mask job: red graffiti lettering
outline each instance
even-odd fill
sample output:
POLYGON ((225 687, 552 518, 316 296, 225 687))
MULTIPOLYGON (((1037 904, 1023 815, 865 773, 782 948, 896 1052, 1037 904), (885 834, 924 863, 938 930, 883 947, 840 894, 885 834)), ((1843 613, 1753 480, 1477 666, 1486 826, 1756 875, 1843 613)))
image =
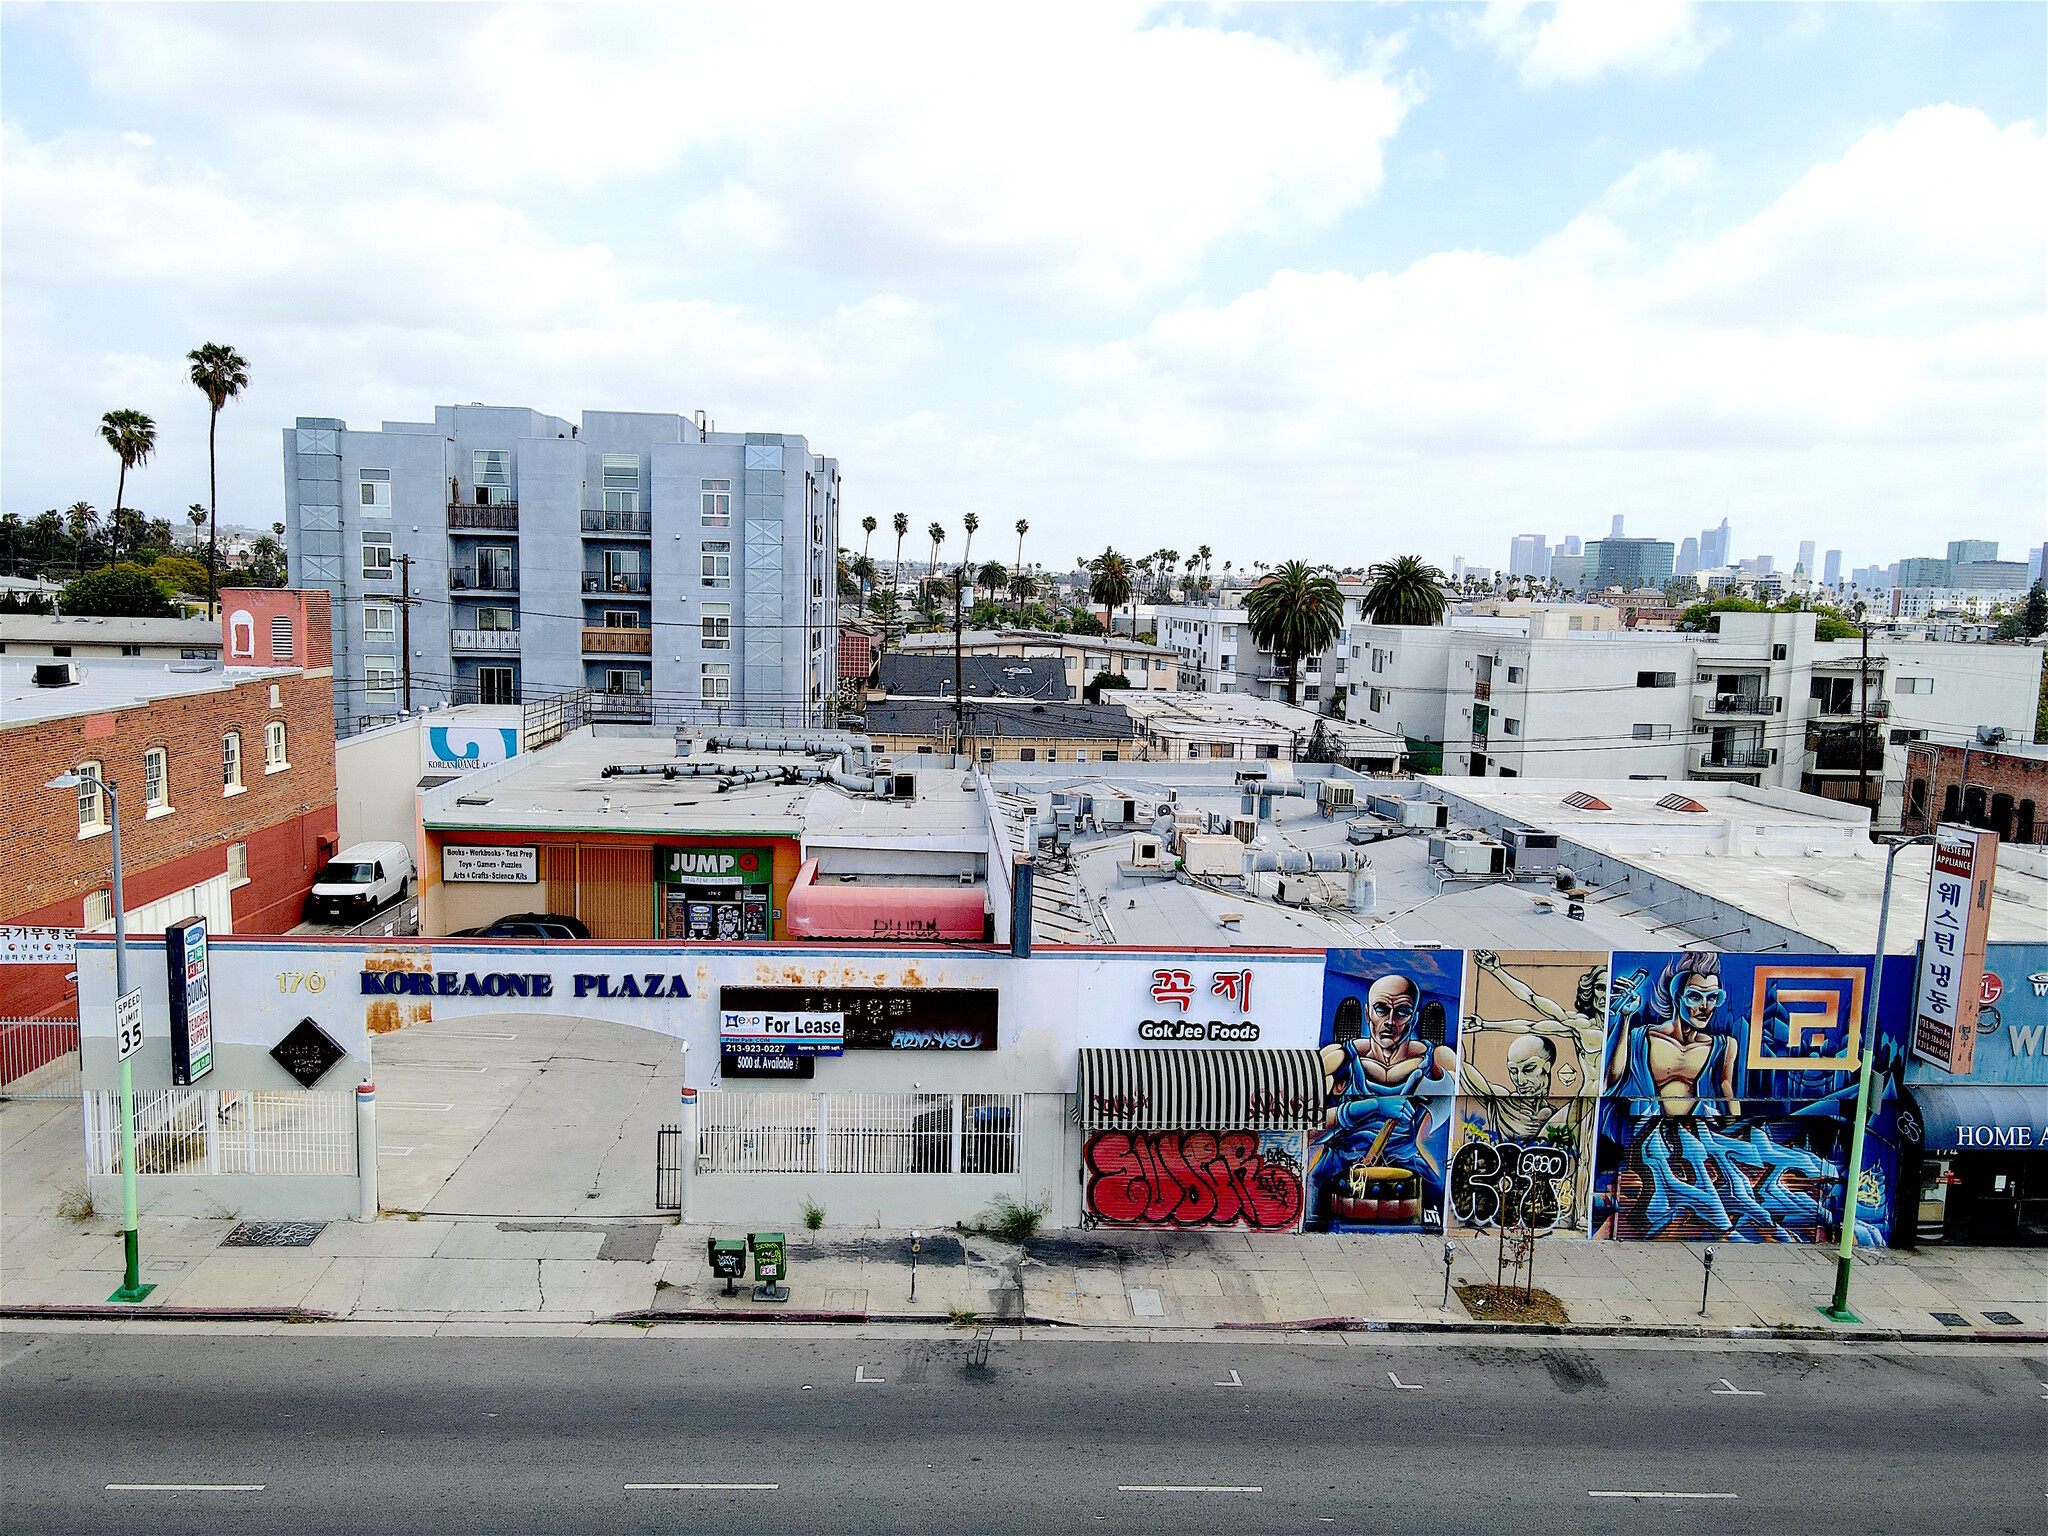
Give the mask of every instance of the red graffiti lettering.
POLYGON ((1282 1230, 1300 1226, 1304 1198, 1299 1164, 1283 1150, 1262 1147, 1257 1132, 1170 1131, 1151 1133, 1116 1130, 1099 1133, 1090 1139, 1085 1150, 1088 1210, 1098 1220, 1111 1224, 1185 1227, 1247 1226, 1255 1230, 1282 1230))

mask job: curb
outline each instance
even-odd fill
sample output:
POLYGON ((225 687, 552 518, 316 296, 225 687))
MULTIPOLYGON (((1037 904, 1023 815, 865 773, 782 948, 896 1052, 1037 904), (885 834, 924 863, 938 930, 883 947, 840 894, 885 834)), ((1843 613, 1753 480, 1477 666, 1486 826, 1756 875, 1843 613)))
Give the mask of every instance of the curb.
POLYGON ((1492 1334, 1513 1333, 1540 1336, 1757 1340, 1927 1343, 1931 1342, 2048 1343, 2048 1331, 1926 1330, 1855 1328, 1710 1326, 1682 1324, 1556 1324, 1445 1320, 1377 1320, 1354 1317, 1326 1317, 1278 1322, 1221 1322, 1211 1325, 1219 1331, 1492 1334))
POLYGON ((341 1320, 337 1313, 293 1307, 188 1307, 109 1304, 0 1304, 0 1319, 27 1320, 109 1320, 168 1319, 186 1321, 324 1322, 341 1320))

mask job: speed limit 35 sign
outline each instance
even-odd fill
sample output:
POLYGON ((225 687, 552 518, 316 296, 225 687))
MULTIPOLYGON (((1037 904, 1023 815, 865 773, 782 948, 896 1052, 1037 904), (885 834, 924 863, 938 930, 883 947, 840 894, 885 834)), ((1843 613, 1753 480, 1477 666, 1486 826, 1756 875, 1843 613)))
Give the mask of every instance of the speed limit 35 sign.
POLYGON ((115 1018, 118 1053, 118 1060, 125 1061, 140 1050, 143 1042, 143 994, 139 988, 120 995, 116 1001, 115 1018))

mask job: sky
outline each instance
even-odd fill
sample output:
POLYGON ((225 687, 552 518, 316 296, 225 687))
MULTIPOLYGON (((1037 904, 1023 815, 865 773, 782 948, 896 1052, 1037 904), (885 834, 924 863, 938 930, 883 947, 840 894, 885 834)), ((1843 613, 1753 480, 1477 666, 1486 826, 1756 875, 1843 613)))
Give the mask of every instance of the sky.
POLYGON ((103 410, 132 406, 157 418, 159 453, 130 477, 127 504, 175 520, 207 491, 207 405, 183 375, 190 347, 227 341, 249 358, 252 385, 219 422, 222 522, 262 528, 283 517, 281 429, 303 414, 371 426, 474 400, 544 409, 706 410, 722 429, 799 433, 842 465, 844 541, 858 548, 862 516, 1031 528, 1024 554, 1053 567, 1101 549, 1213 548, 1215 565, 1300 558, 1352 567, 1404 553, 1504 567, 1513 534, 1686 536, 1728 518, 1736 553, 1791 561, 1806 538, 1857 566, 1990 537, 2013 559, 2048 532, 2048 8, 2032 4, 1689 5, 1685 3, 1154 7, 1035 6, 0 6, 0 511, 113 503, 117 463, 95 432, 103 410))

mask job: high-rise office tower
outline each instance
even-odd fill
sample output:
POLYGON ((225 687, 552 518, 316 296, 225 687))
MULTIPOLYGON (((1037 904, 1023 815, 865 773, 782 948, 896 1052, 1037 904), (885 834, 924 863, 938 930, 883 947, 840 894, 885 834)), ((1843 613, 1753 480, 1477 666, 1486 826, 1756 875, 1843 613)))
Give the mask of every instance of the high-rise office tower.
POLYGON ((1508 574, 1512 577, 1530 577, 1541 578, 1547 575, 1549 562, 1546 536, 1539 534, 1524 534, 1512 538, 1508 574))
POLYGON ((1566 535, 1563 539, 1563 553, 1569 556, 1578 556, 1583 553, 1581 536, 1576 535, 1566 535))
POLYGON ((1840 581, 1843 551, 1837 549, 1825 551, 1823 570, 1823 583, 1830 587, 1838 586, 1840 581))
POLYGON ((1616 539, 1624 538, 1624 514, 1614 514, 1609 538, 1616 539))
POLYGON ((1678 576, 1694 575, 1700 568, 1700 547, 1698 538, 1688 536, 1682 540, 1678 553, 1674 574, 1678 576))
POLYGON ((1812 540, 1804 540, 1800 542, 1797 563, 1797 571, 1812 580, 1816 574, 1815 561, 1816 543, 1812 540))
POLYGON ((1997 560, 1999 544, 1994 540, 1965 539, 1949 541, 1947 548, 1947 559, 1951 570, 1961 565, 1997 560))
POLYGON ((1700 563, 1702 569, 1715 569, 1731 565, 1730 532, 1728 521, 1724 518, 1717 529, 1704 529, 1700 536, 1700 563))

